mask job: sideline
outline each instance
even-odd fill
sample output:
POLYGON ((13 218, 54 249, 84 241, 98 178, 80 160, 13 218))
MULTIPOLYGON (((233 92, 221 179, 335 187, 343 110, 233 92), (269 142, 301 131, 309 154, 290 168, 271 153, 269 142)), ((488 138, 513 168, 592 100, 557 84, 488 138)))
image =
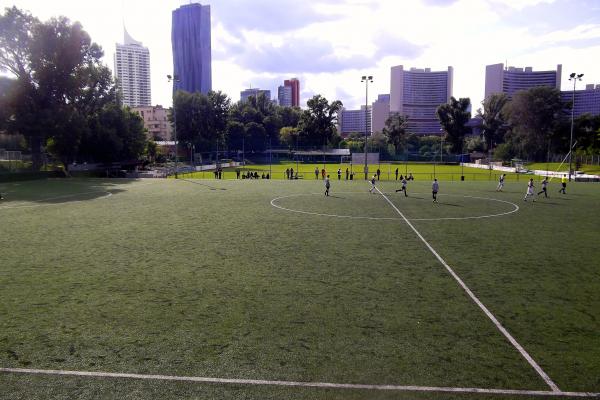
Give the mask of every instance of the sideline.
POLYGON ((134 379, 145 380, 178 381, 202 383, 229 384, 259 386, 275 386, 341 389, 416 392, 459 393, 478 393, 500 395, 539 396, 566 397, 600 397, 600 393, 584 392, 571 392, 530 390, 496 389, 453 387, 440 387, 418 386, 386 385, 353 384, 318 382, 307 382, 224 378, 181 376, 117 373, 57 370, 22 369, 14 368, 0 368, 0 372, 20 374, 65 376, 101 378, 134 379))

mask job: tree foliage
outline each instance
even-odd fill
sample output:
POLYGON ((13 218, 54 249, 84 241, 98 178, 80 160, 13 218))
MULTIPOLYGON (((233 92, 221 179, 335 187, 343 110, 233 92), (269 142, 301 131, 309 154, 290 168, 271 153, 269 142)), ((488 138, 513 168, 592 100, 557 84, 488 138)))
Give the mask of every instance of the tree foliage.
POLYGON ((444 140, 450 144, 450 152, 458 153, 462 151, 465 136, 469 133, 469 129, 466 125, 471 117, 471 113, 469 110, 471 102, 469 98, 463 98, 457 99, 452 96, 448 103, 439 106, 436 111, 437 116, 444 131, 445 131, 444 140))
POLYGON ((507 104, 509 103, 509 99, 507 95, 503 93, 496 93, 489 96, 482 102, 483 110, 479 109, 477 113, 483 122, 482 133, 482 137, 485 141, 486 149, 491 149, 494 145, 502 142, 507 131, 508 124, 507 111, 507 104))
POLYGON ((116 93, 110 70, 101 61, 103 54, 102 49, 94 43, 79 23, 72 23, 65 17, 54 18, 46 22, 41 22, 27 13, 14 7, 6 9, 4 14, 0 16, 0 68, 13 74, 17 80, 7 107, 9 114, 7 131, 21 134, 29 141, 34 167, 41 164, 41 145, 48 143, 53 152, 62 160, 67 162, 75 159, 79 152, 79 147, 89 128, 89 119, 114 100, 116 93))
POLYGON ((508 114, 512 132, 510 137, 512 142, 517 148, 520 156, 540 159, 549 152, 552 137, 556 134, 562 120, 565 116, 564 112, 565 106, 561 99, 560 91, 555 88, 540 86, 515 93, 508 108, 508 114))
POLYGON ((387 143, 393 145, 396 153, 397 154, 402 150, 406 149, 406 141, 408 133, 407 130, 407 124, 408 118, 397 113, 392 113, 386 121, 385 126, 382 133, 384 134, 387 139, 387 143))
POLYGON ((334 101, 330 104, 326 98, 320 95, 316 95, 307 102, 308 109, 304 110, 299 122, 299 127, 300 140, 303 146, 311 146, 320 147, 326 145, 335 143, 338 136, 336 126, 338 115, 343 106, 342 102, 338 100, 334 101))
POLYGON ((224 144, 228 125, 228 116, 231 105, 230 100, 226 95, 221 92, 210 91, 207 95, 198 92, 192 93, 182 91, 178 91, 174 97, 174 115, 169 116, 172 121, 176 120, 176 130, 178 141, 191 143, 195 145, 197 149, 211 150, 217 146, 224 144))

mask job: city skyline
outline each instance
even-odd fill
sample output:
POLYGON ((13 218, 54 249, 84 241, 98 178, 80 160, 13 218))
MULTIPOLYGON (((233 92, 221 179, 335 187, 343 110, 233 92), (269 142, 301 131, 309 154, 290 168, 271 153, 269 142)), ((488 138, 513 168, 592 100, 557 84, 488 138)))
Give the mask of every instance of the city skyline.
MULTIPOLYGON (((398 64, 443 71, 449 64, 454 67, 454 97, 471 97, 475 112, 484 96, 486 65, 504 63, 508 66, 531 66, 536 70, 553 70, 557 64, 563 64, 562 89, 569 90, 568 74, 572 72, 585 73, 583 85, 600 83, 600 72, 594 62, 594 54, 600 54, 600 4, 586 0, 497 0, 491 1, 457 0, 422 0, 405 7, 392 1, 349 0, 344 3, 321 0, 308 4, 286 1, 259 0, 259 4, 249 4, 240 0, 202 1, 202 5, 212 5, 212 41, 213 89, 222 91, 235 100, 243 88, 258 87, 276 92, 281 82, 294 75, 301 80, 301 105, 314 94, 321 94, 331 100, 340 99, 347 108, 357 108, 364 104, 364 89, 359 77, 366 74, 374 76, 369 103, 375 100, 377 94, 390 92, 389 68, 398 64), (402 15, 402 23, 398 24, 398 15, 402 15)), ((171 12, 188 1, 168 0, 157 4, 134 0, 126 2, 111 0, 99 3, 58 0, 50 5, 30 0, 12 2, 0 0, 1 8, 16 5, 43 20, 60 15, 79 21, 90 35, 105 51, 104 63, 113 68, 112 48, 121 40, 123 21, 132 36, 143 42, 153 56, 151 65, 153 104, 171 105, 171 91, 165 75, 173 73, 171 50, 171 12)))

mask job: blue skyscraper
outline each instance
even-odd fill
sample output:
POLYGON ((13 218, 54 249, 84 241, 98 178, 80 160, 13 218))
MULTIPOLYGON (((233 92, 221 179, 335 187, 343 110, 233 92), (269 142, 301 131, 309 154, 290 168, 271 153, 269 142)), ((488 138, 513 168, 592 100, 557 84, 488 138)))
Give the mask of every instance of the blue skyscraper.
POLYGON ((174 73, 180 80, 174 83, 174 90, 184 90, 190 92, 200 92, 205 94, 212 89, 211 54, 211 29, 210 6, 205 6, 196 3, 182 6, 172 12, 172 42, 174 73))

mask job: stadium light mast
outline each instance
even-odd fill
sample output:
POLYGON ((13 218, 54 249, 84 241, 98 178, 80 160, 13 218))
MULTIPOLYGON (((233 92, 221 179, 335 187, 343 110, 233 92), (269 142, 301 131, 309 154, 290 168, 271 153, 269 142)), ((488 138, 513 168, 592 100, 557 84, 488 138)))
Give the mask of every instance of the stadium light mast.
POLYGON ((571 73, 570 76, 569 81, 573 81, 572 109, 571 112, 571 128, 570 137, 569 160, 569 182, 571 181, 572 175, 572 159, 573 143, 574 121, 575 97, 576 87, 576 83, 578 80, 581 81, 584 74, 571 73))
POLYGON ((373 76, 362 76, 361 81, 365 83, 366 96, 365 97, 365 134, 364 155, 365 159, 364 160, 364 166, 365 180, 368 180, 368 165, 367 158, 368 128, 368 86, 369 82, 373 83, 373 76))
MULTIPOLYGON (((176 124, 177 124, 175 107, 174 98, 175 94, 175 90, 173 90, 172 98, 173 102, 172 109, 173 107, 174 126, 173 133, 174 131, 175 153, 175 179, 178 179, 178 152, 177 133, 177 129, 176 124)), ((172 82, 175 83, 180 82, 179 76, 175 74, 173 76, 167 75, 168 82, 172 82)))

